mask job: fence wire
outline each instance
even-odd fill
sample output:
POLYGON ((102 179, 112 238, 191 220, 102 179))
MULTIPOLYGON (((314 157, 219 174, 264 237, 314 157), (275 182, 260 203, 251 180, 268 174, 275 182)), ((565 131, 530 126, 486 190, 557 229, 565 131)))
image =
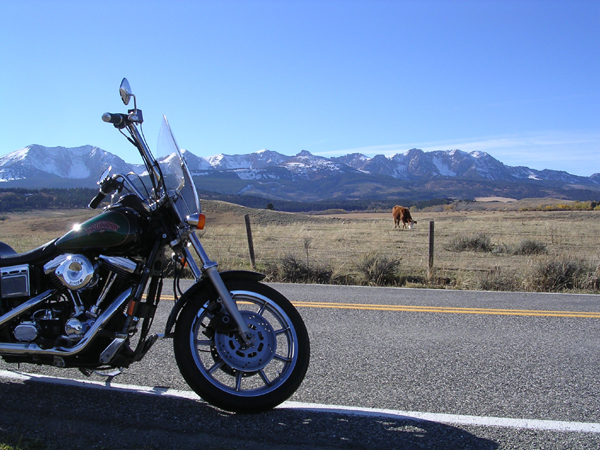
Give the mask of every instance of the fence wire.
MULTIPOLYGON (((394 228, 392 220, 380 218, 316 219, 311 222, 278 225, 255 222, 251 223, 257 266, 276 264, 283 258, 290 255, 309 264, 328 264, 335 268, 351 270, 353 265, 365 258, 375 254, 400 260, 402 267, 426 271, 429 261, 429 221, 433 220, 435 224, 434 249, 434 267, 439 270, 456 271, 486 271, 499 269, 516 270, 540 257, 528 255, 516 256, 510 252, 524 241, 531 241, 542 244, 547 249, 546 258, 578 258, 593 261, 600 259, 600 212, 582 212, 538 212, 441 214, 418 217, 418 225, 412 230, 394 228), (458 237, 487 236, 494 252, 458 252, 449 250, 458 237)), ((242 267, 250 265, 248 243, 244 222, 242 218, 225 227, 208 228, 201 240, 211 256, 229 267, 242 267)))

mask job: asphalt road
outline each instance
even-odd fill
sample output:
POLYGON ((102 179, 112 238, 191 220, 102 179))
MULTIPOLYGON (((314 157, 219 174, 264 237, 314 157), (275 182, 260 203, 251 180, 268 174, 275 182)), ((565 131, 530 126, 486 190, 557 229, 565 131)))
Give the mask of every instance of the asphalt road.
MULTIPOLYGON (((40 437, 45 444, 63 448, 170 448, 259 449, 333 448, 398 449, 409 448, 474 449, 544 448, 549 449, 600 449, 600 297, 589 295, 537 294, 276 284, 297 306, 308 327, 312 345, 311 364, 306 379, 289 404, 268 413, 248 416, 225 413, 186 396, 146 395, 115 389, 109 391, 0 377, 0 397, 6 407, 0 410, 0 436, 40 437)), ((145 359, 116 378, 113 383, 151 387, 159 393, 165 388, 189 392, 174 363, 171 340, 159 341, 145 359)), ((0 369, 79 379, 87 379, 77 371, 0 363, 0 369)), ((156 320, 159 333, 171 302, 163 302, 156 320)))

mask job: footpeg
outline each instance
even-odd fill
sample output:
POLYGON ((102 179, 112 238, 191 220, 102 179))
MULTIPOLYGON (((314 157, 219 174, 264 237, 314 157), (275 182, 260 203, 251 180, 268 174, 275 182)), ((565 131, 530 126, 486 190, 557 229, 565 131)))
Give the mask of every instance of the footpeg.
POLYGON ((103 364, 108 364, 113 359, 115 355, 123 345, 127 338, 115 338, 112 342, 101 354, 99 360, 103 364))

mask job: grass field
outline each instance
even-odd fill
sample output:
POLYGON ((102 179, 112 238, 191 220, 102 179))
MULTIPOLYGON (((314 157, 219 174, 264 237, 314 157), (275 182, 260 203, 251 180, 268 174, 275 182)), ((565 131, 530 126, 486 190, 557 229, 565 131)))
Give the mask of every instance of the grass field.
MULTIPOLYGON (((307 278, 293 280, 312 282, 323 279, 323 273, 327 274, 324 282, 349 284, 379 284, 364 274, 366 270, 394 271, 393 277, 384 284, 462 289, 491 289, 506 290, 599 292, 600 238, 600 211, 519 211, 514 207, 496 211, 483 203, 479 209, 470 204, 470 210, 436 211, 413 211, 413 217, 418 223, 414 230, 394 229, 391 212, 338 214, 316 216, 251 209, 220 202, 202 202, 208 219, 206 229, 199 233, 209 256, 219 262, 221 269, 251 269, 244 215, 250 215, 257 270, 266 272, 272 280, 283 281, 291 278, 284 275, 291 262, 296 269, 310 269, 307 278), (476 237, 483 237, 487 243, 486 249, 456 251, 456 240, 472 240, 476 237), (434 223, 434 260, 432 278, 428 275, 430 222, 434 223), (534 243, 545 251, 539 254, 517 254, 524 242, 534 243), (545 278, 558 279, 564 276, 577 277, 577 282, 551 287, 545 278)), ((31 249, 65 233, 75 224, 94 215, 94 211, 72 210, 68 211, 41 211, 5 214, 0 222, 0 239, 21 252, 31 249)))

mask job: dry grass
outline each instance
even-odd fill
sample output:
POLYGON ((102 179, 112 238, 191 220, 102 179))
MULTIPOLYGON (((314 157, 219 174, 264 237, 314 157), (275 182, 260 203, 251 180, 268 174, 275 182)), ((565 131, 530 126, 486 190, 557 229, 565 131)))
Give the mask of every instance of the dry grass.
MULTIPOLYGON (((552 277, 552 264, 570 268, 588 281, 579 283, 564 282, 565 289, 580 292, 597 292, 600 248, 600 211, 547 212, 483 211, 413 212, 418 224, 414 230, 394 229, 391 214, 341 214, 334 216, 311 216, 245 208, 220 202, 202 202, 208 218, 206 230, 199 234, 210 257, 219 262, 222 269, 250 268, 248 244, 243 214, 250 214, 256 258, 257 270, 272 272, 271 267, 280 266, 285 259, 295 262, 297 270, 305 270, 318 278, 321 272, 327 272, 330 282, 347 282, 368 283, 366 271, 381 267, 393 267, 395 280, 407 280, 408 286, 432 286, 473 289, 536 290, 535 270, 543 277, 552 277), (545 253, 536 254, 514 251, 450 251, 451 245, 460 236, 472 237, 485 234, 492 248, 520 249, 528 242, 545 247, 545 253), (429 221, 434 221, 435 232, 434 277, 428 278, 429 221), (572 261, 577 261, 580 268, 572 268, 572 261), (588 270, 585 274, 579 273, 581 268, 588 270)), ((17 251, 26 251, 68 231, 74 223, 94 215, 93 211, 42 211, 19 214, 6 214, 7 218, 0 222, 0 240, 12 245, 17 251)))
MULTIPOLYGON (((222 267, 237 268, 248 268, 248 248, 243 219, 244 213, 250 213, 258 269, 262 270, 291 254, 316 266, 327 266, 334 271, 332 278, 347 279, 346 275, 355 273, 354 280, 358 280, 357 267, 365 258, 375 254, 390 261, 399 260, 398 272, 408 280, 408 285, 432 285, 427 276, 429 253, 429 222, 434 221, 434 272, 433 283, 461 289, 481 289, 532 290, 530 272, 542 261, 583 261, 588 268, 597 268, 600 257, 600 211, 553 212, 525 211, 485 211, 413 212, 418 224, 414 230, 394 229, 391 214, 339 214, 331 216, 306 216, 280 213, 280 221, 275 220, 276 212, 265 221, 261 211, 232 207, 226 216, 221 216, 219 204, 204 207, 207 215, 214 214, 214 222, 208 226, 202 239, 207 251, 221 262, 222 267), (462 236, 485 236, 489 241, 489 247, 498 251, 451 251, 452 243, 462 236), (224 222, 218 216, 226 217, 224 222)), ((587 290, 578 286, 574 290, 587 290)))
POLYGON ((18 252, 24 252, 40 246, 49 241, 64 234, 70 230, 74 224, 79 223, 93 216, 97 215, 97 211, 89 210, 44 210, 40 211, 31 211, 20 213, 4 213, 2 217, 5 220, 0 221, 0 241, 4 242, 10 245, 18 252))

